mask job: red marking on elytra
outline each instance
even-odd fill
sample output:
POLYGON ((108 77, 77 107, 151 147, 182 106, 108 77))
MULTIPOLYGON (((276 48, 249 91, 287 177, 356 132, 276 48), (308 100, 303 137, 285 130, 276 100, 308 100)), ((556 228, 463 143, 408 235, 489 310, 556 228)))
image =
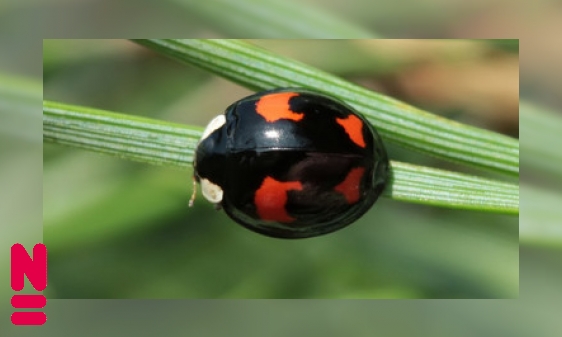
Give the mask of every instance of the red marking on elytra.
POLYGON ((300 121, 304 117, 304 113, 297 113, 290 110, 289 99, 298 95, 298 93, 292 92, 284 92, 280 93, 274 93, 266 95, 260 98, 260 100, 256 102, 256 112, 265 118, 267 122, 274 122, 281 119, 289 119, 295 121, 300 121))
POLYGON ((366 169, 362 167, 352 168, 344 180, 334 188, 334 190, 343 194, 349 204, 355 203, 359 200, 360 196, 360 181, 366 169))
POLYGON ((366 144, 362 133, 363 123, 360 118, 354 115, 350 115, 345 118, 336 118, 337 123, 341 125, 352 141, 362 148, 366 148, 366 144))
POLYGON ((254 202, 256 206, 257 213, 262 220, 283 222, 287 223, 292 222, 296 219, 287 214, 286 205, 288 199, 287 192, 290 190, 302 190, 302 185, 299 181, 281 182, 270 177, 266 177, 259 188, 256 192, 254 198, 254 202))

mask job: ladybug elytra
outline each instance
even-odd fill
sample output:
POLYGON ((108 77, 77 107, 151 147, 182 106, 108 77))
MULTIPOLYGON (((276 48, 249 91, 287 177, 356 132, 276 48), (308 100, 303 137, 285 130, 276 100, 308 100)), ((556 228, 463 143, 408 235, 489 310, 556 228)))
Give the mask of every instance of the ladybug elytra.
POLYGON ((347 105, 325 95, 299 88, 282 88, 254 94, 238 101, 229 106, 224 113, 214 118, 206 128, 196 150, 194 162, 194 178, 200 185, 205 198, 224 210, 234 221, 254 231, 268 236, 282 238, 307 238, 329 233, 347 226, 359 218, 372 206, 384 189, 388 178, 389 163, 386 151, 379 135, 369 122, 347 105))

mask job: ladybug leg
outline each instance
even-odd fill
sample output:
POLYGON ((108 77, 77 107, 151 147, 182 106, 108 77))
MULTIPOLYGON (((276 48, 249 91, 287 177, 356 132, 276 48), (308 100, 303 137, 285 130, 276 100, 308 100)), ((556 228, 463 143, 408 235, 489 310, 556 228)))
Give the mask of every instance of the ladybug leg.
POLYGON ((191 197, 189 201, 189 207, 193 207, 194 202, 196 197, 197 191, 197 181, 195 177, 193 177, 193 189, 191 197))
POLYGON ((219 211, 223 209, 221 208, 223 208, 221 203, 216 203, 215 205, 214 203, 215 210, 219 211))

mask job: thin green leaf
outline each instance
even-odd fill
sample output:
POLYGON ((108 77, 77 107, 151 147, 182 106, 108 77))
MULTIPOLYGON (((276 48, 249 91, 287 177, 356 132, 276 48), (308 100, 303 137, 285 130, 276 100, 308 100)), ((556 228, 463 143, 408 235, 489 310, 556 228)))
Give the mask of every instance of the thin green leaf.
POLYGON ((383 95, 371 91, 332 75, 293 60, 276 55, 243 41, 233 40, 170 40, 155 39, 134 41, 175 59, 203 68, 254 90, 290 86, 311 88, 339 98, 353 106, 376 126, 385 140, 442 158, 480 168, 517 176, 519 171, 519 145, 516 139, 442 118, 383 95))
POLYGON ((390 195, 391 199, 423 204, 453 208, 489 211, 503 213, 518 214, 519 200, 519 187, 515 185, 447 171, 392 161, 393 181, 385 193, 390 195))
MULTIPOLYGON (((173 166, 185 169, 191 168, 194 150, 203 128, 182 125, 87 108, 44 101, 44 140, 86 149, 146 163, 173 166)), ((447 207, 479 210, 513 214, 518 214, 518 186, 446 171, 426 168, 392 161, 393 178, 386 192, 387 196, 399 200, 447 207)))
POLYGON ((94 151, 152 164, 186 167, 193 161, 193 152, 201 135, 202 128, 193 126, 187 127, 181 125, 139 117, 113 113, 99 110, 44 101, 44 121, 43 134, 44 140, 94 151))

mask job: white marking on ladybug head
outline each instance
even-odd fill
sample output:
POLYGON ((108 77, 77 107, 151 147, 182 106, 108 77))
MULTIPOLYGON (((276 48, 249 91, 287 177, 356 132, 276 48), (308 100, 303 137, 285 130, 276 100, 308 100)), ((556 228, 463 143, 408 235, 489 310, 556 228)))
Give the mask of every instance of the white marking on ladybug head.
POLYGON ((217 204, 221 202, 223 198, 223 191, 221 187, 204 178, 203 177, 200 181, 200 182, 202 193, 205 198, 212 203, 217 204))
POLYGON ((226 118, 224 114, 222 114, 213 118, 208 124, 205 129, 201 138, 201 141, 208 137, 212 132, 222 127, 226 122, 226 118))

